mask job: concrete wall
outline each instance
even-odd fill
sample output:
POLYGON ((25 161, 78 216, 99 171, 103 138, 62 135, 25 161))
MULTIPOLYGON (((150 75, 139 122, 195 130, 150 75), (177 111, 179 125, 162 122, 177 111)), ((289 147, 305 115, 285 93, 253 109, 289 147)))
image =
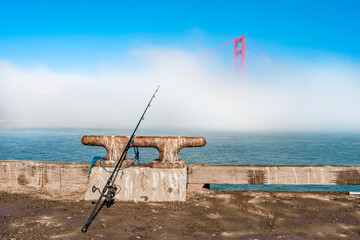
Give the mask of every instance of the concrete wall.
MULTIPOLYGON (((59 200, 68 200, 72 201, 87 200, 96 200, 99 196, 99 192, 92 193, 91 188, 94 185, 102 190, 110 174, 106 172, 100 167, 94 167, 90 175, 88 175, 90 163, 68 163, 12 160, 0 160, 0 191, 12 193, 20 193, 31 194, 40 198, 59 200)), ((147 165, 138 165, 120 171, 115 183, 119 186, 119 190, 116 196, 116 200, 121 201, 186 201, 186 193, 187 168, 152 168, 147 165)))
MULTIPOLYGON (((12 160, 0 160, 0 191, 11 193, 24 193, 47 199, 76 201, 83 200, 97 200, 100 193, 91 191, 93 185, 102 190, 110 174, 106 172, 99 166, 93 168, 90 176, 88 173, 90 163, 68 163, 12 160)), ((225 165, 189 164, 188 190, 195 190, 200 189, 206 184, 285 184, 304 185, 308 184, 315 185, 360 185, 360 166, 310 166, 282 165, 225 165)), ((117 201, 186 201, 187 168, 153 168, 148 165, 136 165, 120 171, 115 183, 118 187, 118 191, 115 197, 117 201)))
POLYGON ((87 189, 90 178, 88 174, 89 168, 89 164, 85 163, 66 163, 50 162, 30 161, 8 160, 0 160, 0 191, 3 191, 11 193, 25 193, 47 199, 72 200, 82 200, 87 189))
POLYGON ((271 184, 280 185, 284 184, 289 185, 360 185, 360 165, 353 165, 349 166, 341 165, 260 165, 222 165, 200 164, 189 164, 188 188, 191 189, 202 188, 206 184, 259 184, 264 185, 271 184))

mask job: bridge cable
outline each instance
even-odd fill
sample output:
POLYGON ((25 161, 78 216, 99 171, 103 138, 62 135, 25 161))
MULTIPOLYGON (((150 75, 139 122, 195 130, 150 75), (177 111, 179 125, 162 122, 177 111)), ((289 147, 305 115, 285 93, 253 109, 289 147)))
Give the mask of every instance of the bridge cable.
POLYGON ((246 47, 256 54, 258 56, 260 56, 260 54, 259 54, 251 48, 246 45, 246 47))
POLYGON ((278 60, 273 57, 265 51, 259 47, 254 43, 246 37, 245 38, 257 48, 267 55, 269 57, 275 61, 279 62, 278 61, 278 60))
POLYGON ((233 43, 234 41, 234 39, 232 39, 232 40, 225 44, 209 52, 207 55, 209 55, 222 49, 223 48, 224 48, 229 45, 233 43))

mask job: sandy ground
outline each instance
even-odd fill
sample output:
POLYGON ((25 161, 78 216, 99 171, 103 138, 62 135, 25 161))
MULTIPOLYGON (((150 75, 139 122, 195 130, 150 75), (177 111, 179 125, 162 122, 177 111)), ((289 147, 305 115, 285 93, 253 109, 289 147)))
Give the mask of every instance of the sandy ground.
POLYGON ((165 203, 151 203, 117 202, 109 208, 103 207, 86 234, 82 233, 81 229, 94 206, 91 202, 67 202, 40 200, 28 195, 20 195, 1 193, 0 200, 0 239, 7 239, 360 239, 360 196, 332 193, 259 192, 211 192, 206 194, 188 194, 187 202, 165 203))

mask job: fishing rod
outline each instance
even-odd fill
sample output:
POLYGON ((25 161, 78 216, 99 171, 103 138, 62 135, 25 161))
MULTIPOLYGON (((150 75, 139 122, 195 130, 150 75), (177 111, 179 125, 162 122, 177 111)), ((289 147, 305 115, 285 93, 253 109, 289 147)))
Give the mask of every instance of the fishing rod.
POLYGON ((134 136, 142 120, 144 120, 144 116, 152 101, 159 89, 160 85, 159 85, 155 91, 149 102, 135 128, 122 154, 115 167, 107 181, 100 196, 87 221, 81 231, 85 233, 94 219, 97 214, 98 211, 100 211, 101 207, 98 210, 98 206, 104 197, 106 202, 113 202, 116 192, 117 188, 114 184, 119 171, 118 170, 120 167, 126 156, 126 152, 130 146, 132 140, 133 141, 134 136), (107 193, 105 192, 108 191, 107 193))

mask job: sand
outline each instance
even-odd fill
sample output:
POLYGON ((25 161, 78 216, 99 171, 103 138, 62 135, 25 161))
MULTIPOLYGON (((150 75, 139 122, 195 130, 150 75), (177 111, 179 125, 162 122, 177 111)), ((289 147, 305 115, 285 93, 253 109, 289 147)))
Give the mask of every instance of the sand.
POLYGON ((0 239, 7 239, 360 239, 360 196, 329 192, 321 193, 277 192, 228 192, 212 191, 204 194, 189 194, 186 202, 163 203, 133 202, 117 202, 108 208, 104 206, 91 225, 87 233, 82 233, 81 230, 94 205, 89 201, 74 202, 40 200, 34 197, 27 195, 0 193, 0 239))

